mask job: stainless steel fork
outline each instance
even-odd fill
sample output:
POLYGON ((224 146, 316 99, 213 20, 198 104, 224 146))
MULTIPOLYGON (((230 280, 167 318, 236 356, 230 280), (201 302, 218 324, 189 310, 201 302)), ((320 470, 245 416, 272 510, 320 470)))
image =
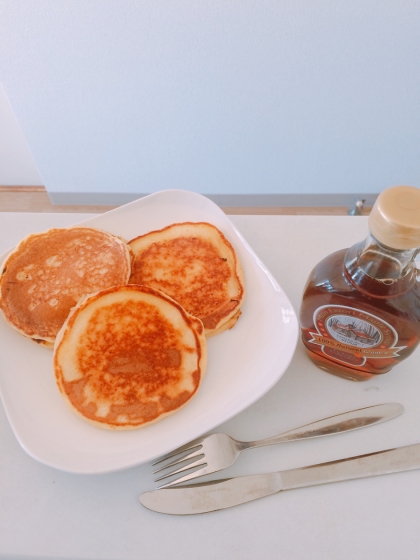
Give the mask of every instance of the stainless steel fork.
POLYGON ((253 448, 287 442, 296 440, 313 438, 345 432, 368 426, 389 420, 401 414, 404 409, 402 405, 397 403, 388 403, 360 409, 344 413, 311 423, 287 432, 262 440, 247 442, 238 441, 223 433, 213 434, 199 438, 171 452, 152 464, 156 465, 174 458, 173 461, 165 464, 155 471, 154 474, 172 467, 181 467, 165 474, 156 479, 155 482, 195 469, 194 471, 179 477, 159 487, 164 488, 194 479, 219 471, 232 465, 242 451, 253 448))

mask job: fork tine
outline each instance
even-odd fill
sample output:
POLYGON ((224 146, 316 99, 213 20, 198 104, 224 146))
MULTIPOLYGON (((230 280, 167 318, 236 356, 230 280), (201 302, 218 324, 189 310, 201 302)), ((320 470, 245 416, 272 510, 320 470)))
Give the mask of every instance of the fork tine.
POLYGON ((212 469, 205 467, 194 471, 175 480, 162 485, 156 488, 161 489, 170 487, 194 479, 210 474, 217 471, 217 469, 212 469))
POLYGON ((186 451, 189 451, 196 447, 201 446, 204 438, 199 438, 196 440, 194 440, 170 452, 151 464, 153 466, 154 466, 179 454, 186 451))
POLYGON ((185 456, 161 467, 153 472, 153 474, 155 474, 170 467, 183 463, 185 461, 192 459, 197 458, 204 455, 200 449, 198 450, 194 449, 191 453, 185 456))
POLYGON ((187 465, 175 471, 173 471, 167 474, 163 475, 155 480, 155 482, 157 482, 164 479, 169 477, 186 471, 192 468, 202 466, 206 466, 207 464, 203 457, 194 462, 187 465))

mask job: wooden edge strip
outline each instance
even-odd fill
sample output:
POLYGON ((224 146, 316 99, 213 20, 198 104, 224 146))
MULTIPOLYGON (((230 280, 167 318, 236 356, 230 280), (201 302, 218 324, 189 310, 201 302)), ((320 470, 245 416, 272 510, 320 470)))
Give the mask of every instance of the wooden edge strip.
MULTIPOLYGON (((86 204, 82 205, 68 204, 54 204, 50 201, 47 190, 42 186, 0 186, 0 212, 51 212, 56 213, 60 212, 67 213, 103 213, 118 207, 114 205, 86 204)), ((221 206, 221 208, 227 215, 347 215, 349 208, 342 206, 221 206)), ((371 207, 364 207, 362 210, 362 215, 369 215, 371 207)))

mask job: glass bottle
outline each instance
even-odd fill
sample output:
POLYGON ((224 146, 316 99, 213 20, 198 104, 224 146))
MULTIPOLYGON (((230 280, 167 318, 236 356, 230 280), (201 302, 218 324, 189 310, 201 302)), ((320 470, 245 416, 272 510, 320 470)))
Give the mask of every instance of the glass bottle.
POLYGON ((310 358, 321 369, 338 376, 357 381, 362 381, 387 372, 411 354, 420 342, 420 277, 415 260, 420 251, 420 189, 401 186, 388 188, 379 195, 369 217, 369 235, 365 240, 349 248, 331 254, 318 263, 308 278, 304 291, 300 312, 300 322, 302 339, 310 358))

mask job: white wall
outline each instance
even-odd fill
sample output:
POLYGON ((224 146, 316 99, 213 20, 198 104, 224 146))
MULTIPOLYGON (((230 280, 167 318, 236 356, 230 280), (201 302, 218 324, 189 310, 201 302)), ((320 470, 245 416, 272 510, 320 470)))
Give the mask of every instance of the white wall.
POLYGON ((185 188, 204 193, 375 193, 392 184, 420 184, 420 3, 416 0, 81 0, 0 0, 0 78, 33 154, 42 179, 50 193, 152 192, 164 188, 185 188))
POLYGON ((0 186, 41 186, 42 182, 34 161, 21 130, 3 89, 0 84, 0 186))

